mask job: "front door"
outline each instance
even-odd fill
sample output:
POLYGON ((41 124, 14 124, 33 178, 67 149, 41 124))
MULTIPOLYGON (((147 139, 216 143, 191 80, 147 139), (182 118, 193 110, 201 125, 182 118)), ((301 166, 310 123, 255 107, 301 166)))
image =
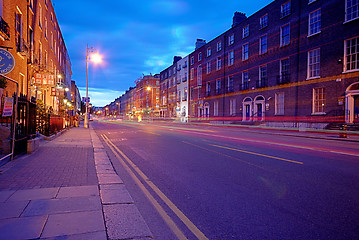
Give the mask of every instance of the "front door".
POLYGON ((262 103, 257 103, 257 117, 258 121, 261 121, 262 120, 262 116, 263 116, 262 112, 263 108, 262 110, 263 106, 262 103))
POLYGON ((248 105, 245 105, 245 120, 248 121, 250 120, 250 105, 246 104, 248 105))

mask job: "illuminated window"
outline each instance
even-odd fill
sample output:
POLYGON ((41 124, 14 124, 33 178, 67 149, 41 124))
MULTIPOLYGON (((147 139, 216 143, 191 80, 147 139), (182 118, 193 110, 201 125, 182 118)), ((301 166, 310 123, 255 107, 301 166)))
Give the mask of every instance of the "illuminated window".
POLYGON ((324 114, 325 112, 325 100, 326 102, 325 95, 325 88, 313 88, 313 114, 324 114))
POLYGON ((346 21, 350 21, 359 18, 359 1, 357 0, 346 0, 346 11, 345 15, 346 21))
POLYGON ((350 39, 345 41, 345 45, 344 62, 344 71, 359 70, 359 37, 355 37, 357 38, 350 39))
POLYGON ((247 43, 243 45, 242 48, 242 61, 248 60, 249 56, 249 52, 248 54, 249 49, 247 48, 249 48, 249 44, 247 43))
POLYGON ((319 48, 308 52, 308 78, 315 78, 320 76, 320 50, 319 48))
POLYGON ((309 24, 308 35, 310 36, 321 32, 321 9, 319 9, 309 14, 309 24))
POLYGON ((244 27, 243 26, 242 33, 242 38, 245 38, 249 36, 249 25, 248 25, 244 27))
POLYGON ((290 25, 288 24, 281 27, 281 36, 280 41, 281 39, 280 46, 282 47, 290 44, 290 25))

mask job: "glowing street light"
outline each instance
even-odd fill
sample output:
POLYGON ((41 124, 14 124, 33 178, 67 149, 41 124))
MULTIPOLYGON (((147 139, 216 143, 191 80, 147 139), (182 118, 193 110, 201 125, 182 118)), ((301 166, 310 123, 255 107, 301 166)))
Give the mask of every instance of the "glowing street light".
POLYGON ((86 64, 86 109, 84 124, 84 128, 89 128, 89 112, 88 110, 89 106, 88 93, 88 65, 90 60, 94 62, 95 63, 100 63, 102 60, 100 55, 98 54, 96 49, 92 47, 89 48, 87 44, 86 64), (91 53, 91 57, 90 59, 90 55, 91 53))

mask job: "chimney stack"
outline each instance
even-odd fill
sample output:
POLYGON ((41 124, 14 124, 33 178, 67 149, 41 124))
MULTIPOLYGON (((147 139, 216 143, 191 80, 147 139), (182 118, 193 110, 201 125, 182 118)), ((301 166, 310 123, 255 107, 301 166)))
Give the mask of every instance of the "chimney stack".
POLYGON ((246 17, 245 13, 239 12, 235 12, 233 18, 233 22, 232 27, 233 27, 239 24, 248 18, 246 17))

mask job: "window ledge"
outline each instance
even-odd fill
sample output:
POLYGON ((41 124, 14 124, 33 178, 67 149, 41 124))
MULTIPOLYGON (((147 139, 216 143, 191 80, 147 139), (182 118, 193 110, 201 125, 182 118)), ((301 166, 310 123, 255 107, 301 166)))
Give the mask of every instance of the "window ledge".
POLYGON ((309 38, 313 36, 314 36, 318 35, 322 32, 321 31, 311 34, 310 34, 306 37, 309 38))
POLYGON ((318 76, 314 76, 316 77, 310 77, 305 80, 307 80, 320 79, 322 77, 318 76))
POLYGON ((314 116, 326 115, 326 112, 316 112, 314 113, 310 114, 314 116))
POLYGON ((341 73, 343 74, 356 72, 359 72, 359 69, 354 69, 352 70, 348 70, 341 73))
POLYGON ((359 17, 349 20, 346 20, 342 23, 345 24, 346 24, 359 19, 359 17))

